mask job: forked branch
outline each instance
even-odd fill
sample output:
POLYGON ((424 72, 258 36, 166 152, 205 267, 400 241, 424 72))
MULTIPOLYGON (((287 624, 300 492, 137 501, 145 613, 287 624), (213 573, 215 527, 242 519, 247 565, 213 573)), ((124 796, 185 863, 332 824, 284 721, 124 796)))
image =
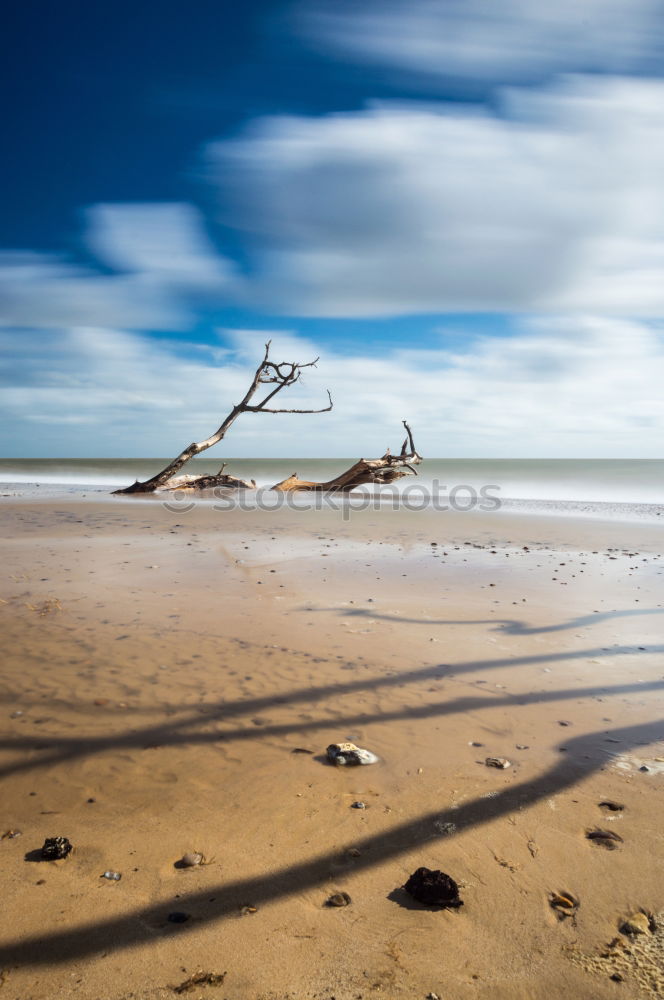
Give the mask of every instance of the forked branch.
POLYGON ((334 406, 328 389, 329 406, 318 409, 288 409, 268 408, 266 404, 284 389, 299 381, 303 370, 315 366, 319 358, 307 363, 289 362, 274 363, 269 357, 271 341, 267 341, 264 356, 255 372, 248 390, 240 403, 236 404, 213 435, 200 442, 193 442, 162 470, 150 479, 143 482, 137 482, 126 488, 114 491, 119 494, 152 493, 159 489, 180 488, 212 488, 216 486, 229 486, 235 488, 255 488, 255 483, 236 479, 223 473, 224 466, 216 476, 194 477, 183 477, 173 481, 187 462, 223 439, 231 426, 241 413, 247 412, 315 414, 330 411, 334 406), (251 402, 264 384, 274 386, 258 403, 251 402))

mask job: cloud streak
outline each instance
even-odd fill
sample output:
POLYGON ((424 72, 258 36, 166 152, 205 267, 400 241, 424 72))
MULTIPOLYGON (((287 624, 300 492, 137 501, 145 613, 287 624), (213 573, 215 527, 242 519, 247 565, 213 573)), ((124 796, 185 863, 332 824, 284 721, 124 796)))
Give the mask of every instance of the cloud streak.
POLYGON ((664 13, 659 0, 563 0, 551 5, 537 0, 377 0, 309 0, 297 6, 291 20, 301 37, 318 49, 359 62, 416 75, 419 82, 454 78, 474 81, 522 83, 540 81, 560 72, 661 74, 661 58, 664 45, 664 13))

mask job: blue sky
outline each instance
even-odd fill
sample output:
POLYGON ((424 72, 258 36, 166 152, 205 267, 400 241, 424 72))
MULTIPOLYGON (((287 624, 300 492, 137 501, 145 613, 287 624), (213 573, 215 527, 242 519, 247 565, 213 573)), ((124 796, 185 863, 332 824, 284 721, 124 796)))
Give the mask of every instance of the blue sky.
POLYGON ((275 355, 322 359, 288 405, 316 405, 329 385, 335 399, 334 412, 312 418, 245 418, 222 447, 223 455, 367 455, 397 444, 402 416, 418 429, 418 447, 432 456, 661 457, 664 423, 664 5, 660 0, 560 0, 551 11, 539 0, 323 0, 228 2, 24 2, 5 12, 2 72, 6 150, 1 169, 0 257, 0 454, 7 456, 169 455, 213 430, 239 394, 266 338, 273 338, 275 355))

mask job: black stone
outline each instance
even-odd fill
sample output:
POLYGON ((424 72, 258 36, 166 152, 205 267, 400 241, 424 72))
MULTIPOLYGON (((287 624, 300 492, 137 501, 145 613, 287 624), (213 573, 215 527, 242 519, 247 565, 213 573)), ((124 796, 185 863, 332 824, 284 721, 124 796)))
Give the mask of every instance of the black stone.
POLYGON ((459 897, 459 891, 457 883, 447 874, 439 870, 431 870, 425 867, 420 867, 410 876, 403 888, 407 892, 420 903, 450 908, 456 908, 462 906, 463 902, 459 897))
POLYGON ((169 913, 167 918, 169 922, 176 923, 184 923, 190 919, 190 914, 185 913, 180 911, 176 911, 169 913))
POLYGON ((56 860, 66 858, 72 850, 72 845, 67 837, 53 837, 46 839, 41 850, 41 856, 43 860, 56 860))

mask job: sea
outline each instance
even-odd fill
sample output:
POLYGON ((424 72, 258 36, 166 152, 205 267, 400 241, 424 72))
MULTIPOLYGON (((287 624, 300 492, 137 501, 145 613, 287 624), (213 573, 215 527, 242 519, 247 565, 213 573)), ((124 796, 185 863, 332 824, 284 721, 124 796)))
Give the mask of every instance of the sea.
MULTIPOLYGON (((424 460, 416 475, 407 477, 388 487, 360 489, 346 500, 350 503, 364 503, 369 496, 374 504, 413 509, 439 505, 436 509, 521 511, 535 513, 644 520, 664 519, 664 459, 465 459, 437 458, 424 460)), ((42 459, 0 459, 0 496, 26 499, 62 497, 98 499, 137 480, 147 479, 162 469, 170 458, 80 458, 74 459, 46 458, 42 459)), ((246 458, 229 460, 225 471, 242 479, 255 480, 259 490, 239 496, 224 492, 225 504, 268 505, 278 496, 268 488, 294 473, 307 480, 328 481, 355 463, 353 458, 246 458)), ((200 458, 192 460, 183 472, 207 474, 219 472, 220 459, 200 458)), ((196 495, 197 502, 215 502, 215 496, 196 495)), ((305 494, 298 497, 297 503, 307 503, 305 494)))

